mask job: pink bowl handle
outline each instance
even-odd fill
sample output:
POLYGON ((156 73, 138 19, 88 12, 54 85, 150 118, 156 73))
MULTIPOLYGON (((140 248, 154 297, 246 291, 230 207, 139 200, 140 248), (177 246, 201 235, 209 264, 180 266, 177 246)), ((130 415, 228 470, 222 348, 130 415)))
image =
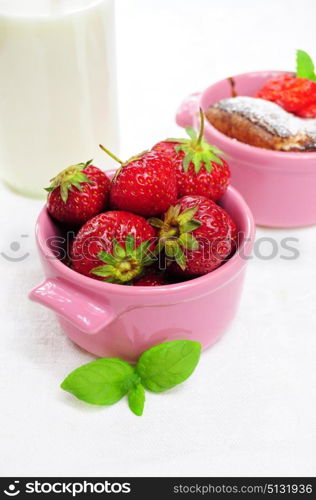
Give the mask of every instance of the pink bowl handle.
POLYGON ((89 295, 79 290, 63 279, 57 278, 49 278, 31 291, 29 295, 30 299, 44 305, 65 318, 82 331, 88 334, 93 334, 97 333, 109 324, 114 318, 114 313, 110 306, 105 306, 103 302, 102 305, 95 300, 90 298, 89 295))
POLYGON ((199 99, 201 95, 201 92, 196 92, 189 95, 181 104, 176 114, 176 123, 183 128, 191 126, 191 128, 194 124, 194 116, 198 113, 199 107, 199 99))

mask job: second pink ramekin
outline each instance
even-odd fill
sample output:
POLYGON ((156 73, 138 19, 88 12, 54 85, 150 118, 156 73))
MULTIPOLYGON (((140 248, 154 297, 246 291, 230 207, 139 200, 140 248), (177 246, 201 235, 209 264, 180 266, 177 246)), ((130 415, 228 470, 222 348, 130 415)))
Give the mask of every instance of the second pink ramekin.
MULTIPOLYGON (((256 224, 271 227, 295 227, 316 224, 316 198, 315 194, 316 178, 316 152, 286 152, 269 150, 251 146, 230 138, 219 131, 206 121, 205 126, 205 136, 208 142, 217 146, 230 156, 229 162, 232 172, 232 183, 244 197, 252 210, 256 224)), ((176 118, 177 124, 183 127, 192 126, 197 129, 199 125, 198 110, 200 106, 204 111, 212 104, 224 98, 231 97, 231 87, 230 82, 226 79, 209 86, 204 92, 192 94, 183 102, 178 111, 176 118)), ((260 87, 270 78, 283 73, 275 71, 259 71, 234 76, 237 95, 253 96, 260 87)))

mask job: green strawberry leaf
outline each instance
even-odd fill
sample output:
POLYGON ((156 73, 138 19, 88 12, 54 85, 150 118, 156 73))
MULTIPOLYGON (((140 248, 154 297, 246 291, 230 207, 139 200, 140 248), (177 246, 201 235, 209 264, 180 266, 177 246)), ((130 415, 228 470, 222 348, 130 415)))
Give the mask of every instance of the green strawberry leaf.
POLYGON ((148 390, 154 392, 162 392, 169 389, 186 380, 193 372, 199 360, 201 351, 201 343, 189 340, 175 340, 158 345, 144 352, 140 357, 136 366, 136 371, 139 376, 144 387, 148 390))
POLYGON ((117 262, 117 261, 114 256, 113 257, 110 253, 103 251, 102 251, 98 253, 98 258, 105 263, 115 266, 115 265, 117 262))
POLYGON ((97 276, 104 277, 108 277, 106 276, 112 277, 112 276, 115 271, 115 267, 112 265, 102 265, 97 267, 96 267, 91 270, 91 273, 97 276))
POLYGON ((149 240, 145 240, 137 247, 134 253, 136 259, 141 260, 139 261, 143 260, 148 253, 149 247, 151 246, 152 242, 149 240))
POLYGON ((195 215, 198 210, 198 206, 196 206, 191 208, 190 208, 183 211, 178 217, 181 224, 184 224, 192 220, 194 215, 195 215))
POLYGON ((180 225, 180 231, 181 233, 185 233, 193 231, 200 227, 202 223, 200 221, 193 219, 180 225))
POLYGON ((135 243, 135 239, 133 234, 129 234, 126 236, 125 243, 126 253, 129 257, 131 255, 134 249, 135 243))
POLYGON ((163 221, 155 217, 152 217, 148 219, 148 221, 153 227, 160 228, 163 226, 163 221))
POLYGON ((182 164, 184 172, 187 172, 189 168, 190 164, 194 157, 194 152, 189 150, 185 156, 183 160, 183 164, 182 164))
POLYGON ((185 255, 180 246, 181 245, 178 245, 177 250, 177 252, 174 257, 176 262, 184 272, 185 268, 186 270, 186 259, 185 255))
POLYGON ((120 259, 124 259, 126 256, 126 251, 124 247, 118 243, 116 239, 113 239, 112 244, 114 257, 120 259))
POLYGON ((185 270, 186 266, 186 258, 184 253, 181 247, 181 242, 179 238, 177 239, 167 240, 164 244, 164 245, 166 256, 172 260, 175 260, 182 270, 185 270))
POLYGON ((198 250, 199 246, 199 244, 195 237, 191 234, 188 232, 183 232, 178 239, 179 244, 184 248, 193 251, 198 250))
POLYGON ((129 391, 128 396, 128 401, 129 407, 134 414, 140 417, 143 413, 145 400, 145 393, 144 388, 140 382, 139 384, 134 387, 129 391))
POLYGON ((60 194, 62 199, 64 203, 66 203, 68 198, 68 190, 70 190, 70 188, 69 186, 65 184, 61 184, 60 187, 60 194))
POLYGON ((179 248, 178 242, 175 240, 167 240, 165 243, 165 251, 167 256, 171 258, 174 258, 178 251, 178 246, 179 248))
POLYGON ((81 400, 91 404, 100 405, 112 405, 121 399, 128 391, 128 381, 134 374, 134 368, 126 362, 118 358, 102 358, 79 367, 70 373, 61 384, 62 389, 71 393, 81 400))
POLYGON ((204 161, 208 162, 207 161, 216 163, 222 166, 223 164, 223 163, 222 159, 213 152, 209 151, 207 155, 206 156, 204 152, 204 161))
POLYGON ((314 69, 314 64, 310 56, 305 51, 301 50, 297 50, 296 53, 296 76, 301 78, 305 78, 314 81, 316 81, 316 77, 314 69))
POLYGON ((197 134, 194 128, 192 127, 186 127, 185 130, 187 134, 192 140, 196 140, 197 138, 197 134))
POLYGON ((192 162, 194 166, 194 171, 197 175, 198 174, 200 169, 201 163, 203 160, 203 154, 202 152, 198 152, 193 156, 192 161, 192 162))

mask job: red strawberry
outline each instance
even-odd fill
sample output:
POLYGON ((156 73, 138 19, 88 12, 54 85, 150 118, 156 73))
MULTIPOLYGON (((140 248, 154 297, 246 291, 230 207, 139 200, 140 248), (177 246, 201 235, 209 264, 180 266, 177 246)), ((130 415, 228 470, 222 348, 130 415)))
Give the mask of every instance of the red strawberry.
POLYGON ((148 220, 155 227, 159 228, 159 243, 164 249, 167 257, 171 260, 170 271, 176 274, 187 276, 203 275, 217 268, 231 253, 235 248, 236 244, 237 232, 235 223, 226 211, 212 201, 202 196, 185 196, 178 200, 177 205, 170 207, 164 217, 164 221, 154 218, 148 220))
POLYGON ((96 216, 84 224, 74 239, 71 254, 73 269, 78 272, 87 276, 113 283, 127 283, 142 273, 145 266, 150 265, 153 257, 150 252, 155 248, 155 230, 143 217, 124 211, 109 211, 96 216))
POLYGON ((170 159, 163 154, 157 151, 143 152, 138 156, 132 158, 125 163, 123 163, 102 146, 100 146, 105 152, 109 154, 121 163, 121 167, 117 172, 111 183, 110 194, 110 199, 111 207, 123 210, 127 210, 141 215, 148 216, 158 215, 166 211, 169 206, 177 200, 177 191, 175 171, 170 159))
POLYGON ((223 153, 217 148, 207 143, 203 138, 204 124, 204 113, 200 109, 201 124, 198 138, 193 128, 189 127, 185 129, 190 138, 188 139, 167 139, 156 144, 153 149, 164 153, 171 158, 176 170, 178 192, 178 196, 182 196, 191 194, 205 196, 215 201, 223 195, 227 188, 230 181, 230 170, 228 165, 222 157, 221 159, 218 155, 223 153))
POLYGON ((169 282, 166 278, 165 274, 155 269, 149 269, 147 273, 143 276, 135 281, 134 284, 136 286, 161 286, 169 284, 169 282))
POLYGON ((316 82, 310 80, 306 78, 299 78, 286 74, 278 76, 266 82, 264 86, 257 92, 256 97, 275 102, 287 111, 302 117, 316 117, 316 82))
POLYGON ((109 192, 110 180, 100 169, 92 165, 91 161, 70 166, 63 171, 51 180, 51 186, 45 189, 49 192, 47 202, 47 208, 50 215, 59 221, 67 224, 76 225, 80 225, 106 208, 109 192))
POLYGON ((313 103, 300 110, 300 112, 298 113, 300 117, 305 118, 315 118, 316 116, 316 99, 313 103))
POLYGON ((304 50, 297 50, 296 55, 296 76, 285 74, 276 77, 266 82, 262 88, 257 92, 256 97, 275 102, 288 112, 293 113, 304 118, 312 118, 316 117, 316 75, 314 69, 314 64, 310 56, 304 50))

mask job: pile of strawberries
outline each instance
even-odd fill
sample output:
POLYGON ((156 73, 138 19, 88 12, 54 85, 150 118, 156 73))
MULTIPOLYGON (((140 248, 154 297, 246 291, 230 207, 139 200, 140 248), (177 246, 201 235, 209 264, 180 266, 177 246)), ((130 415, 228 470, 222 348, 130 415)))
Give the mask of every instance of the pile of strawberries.
POLYGON ((204 116, 201 110, 201 124, 199 135, 191 128, 186 129, 189 139, 168 139, 157 144, 149 151, 144 152, 123 163, 104 147, 99 146, 121 165, 111 181, 102 170, 88 162, 70 166, 52 180, 48 192, 47 208, 50 215, 66 227, 76 230, 70 253, 70 265, 75 271, 92 278, 112 283, 141 286, 157 286, 185 280, 211 272, 225 261, 236 248, 237 231, 235 223, 227 212, 216 203, 226 190, 230 181, 230 171, 221 151, 206 142, 203 136, 204 116))

